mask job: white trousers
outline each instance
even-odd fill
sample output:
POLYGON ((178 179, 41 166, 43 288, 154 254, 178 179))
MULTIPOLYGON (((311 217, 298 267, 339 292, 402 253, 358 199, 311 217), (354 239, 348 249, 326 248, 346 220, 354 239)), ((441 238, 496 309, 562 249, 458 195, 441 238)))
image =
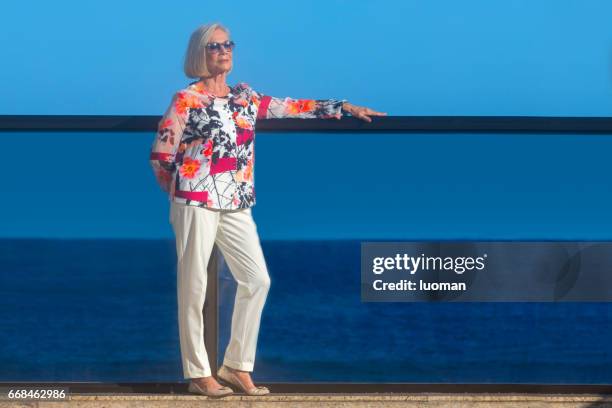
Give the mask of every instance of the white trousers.
POLYGON ((233 309, 230 340, 225 352, 223 364, 239 370, 253 371, 261 315, 270 286, 270 279, 256 227, 250 208, 233 211, 209 209, 170 202, 170 220, 175 234, 177 255, 177 288, 180 347, 184 378, 198 378, 212 375, 203 335, 204 329, 202 312, 205 300, 207 281, 207 267, 214 244, 216 242, 237 284, 237 290, 233 309))

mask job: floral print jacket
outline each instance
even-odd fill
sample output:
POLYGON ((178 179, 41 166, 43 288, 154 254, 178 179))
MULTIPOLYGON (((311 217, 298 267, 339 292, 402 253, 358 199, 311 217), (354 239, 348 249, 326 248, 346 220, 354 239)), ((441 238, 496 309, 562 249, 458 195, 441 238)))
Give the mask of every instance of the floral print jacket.
POLYGON ((288 118, 342 118, 342 100, 330 99, 325 100, 281 98, 264 95, 254 91, 247 83, 242 82, 230 88, 230 93, 224 97, 218 97, 205 90, 202 81, 195 81, 175 93, 170 104, 158 125, 157 132, 150 153, 150 162, 158 184, 169 196, 169 201, 202 207, 227 210, 245 209, 255 205, 255 128, 257 119, 288 118))

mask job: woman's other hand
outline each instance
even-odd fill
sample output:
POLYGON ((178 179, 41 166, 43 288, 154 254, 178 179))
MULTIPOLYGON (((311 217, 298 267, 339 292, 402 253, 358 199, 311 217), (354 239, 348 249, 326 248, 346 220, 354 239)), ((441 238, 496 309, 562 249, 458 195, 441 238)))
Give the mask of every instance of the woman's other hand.
POLYGON ((349 113, 353 116, 363 120, 367 122, 371 122, 372 120, 369 116, 387 116, 386 112, 379 112, 369 108, 360 106, 354 105, 348 102, 344 102, 342 106, 342 110, 349 113))

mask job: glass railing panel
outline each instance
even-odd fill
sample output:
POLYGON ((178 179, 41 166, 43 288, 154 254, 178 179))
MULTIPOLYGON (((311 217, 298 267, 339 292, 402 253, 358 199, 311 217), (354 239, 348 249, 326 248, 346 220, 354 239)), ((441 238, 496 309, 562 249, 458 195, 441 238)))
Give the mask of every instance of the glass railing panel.
MULTIPOLYGON (((260 136, 257 148, 257 203, 252 213, 258 225, 272 283, 262 318, 254 375, 259 381, 306 382, 548 383, 610 383, 612 356, 610 325, 612 313, 611 303, 424 303, 414 302, 367 303, 360 300, 360 243, 369 240, 608 240, 612 238, 612 182, 609 176, 612 166, 606 156, 612 147, 612 138, 604 135, 552 134, 361 134, 296 133, 260 136)), ((229 325, 235 286, 226 265, 221 270, 219 363, 229 338, 229 325)))
MULTIPOLYGON (((612 138, 604 135, 305 133, 272 134, 258 133, 256 179, 258 204, 253 209, 272 281, 261 324, 254 378, 261 381, 423 382, 610 383, 610 337, 606 330, 612 313, 608 303, 366 303, 360 301, 359 243, 367 239, 388 240, 610 240, 612 227, 608 209, 612 203, 612 191, 606 154, 611 149, 612 138)), ((156 188, 147 159, 153 132, 3 132, 11 177, 4 177, 0 271, 0 320, 5 328, 0 334, 0 381, 181 381, 182 377, 176 311, 176 256, 166 197, 156 188)), ((220 264, 219 363, 228 340, 234 284, 224 263, 220 264)))
POLYGON ((177 325, 176 296, 176 255, 167 213, 167 199, 156 187, 147 159, 154 132, 3 132, 2 137, 5 150, 4 165, 8 170, 3 178, 0 255, 0 381, 90 381, 119 382, 176 381, 182 378, 177 325))

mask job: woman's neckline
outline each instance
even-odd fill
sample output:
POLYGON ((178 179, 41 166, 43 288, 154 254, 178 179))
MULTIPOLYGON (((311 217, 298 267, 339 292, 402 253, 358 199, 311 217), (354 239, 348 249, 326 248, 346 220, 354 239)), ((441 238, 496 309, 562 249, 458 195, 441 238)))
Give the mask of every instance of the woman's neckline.
POLYGON ((191 83, 190 86, 195 88, 198 92, 207 94, 214 98, 223 99, 229 99, 230 96, 233 96, 234 87, 228 84, 225 84, 229 87, 229 91, 226 95, 222 96, 219 96, 212 93, 205 89, 204 85, 202 81, 203 80, 198 80, 191 83))

